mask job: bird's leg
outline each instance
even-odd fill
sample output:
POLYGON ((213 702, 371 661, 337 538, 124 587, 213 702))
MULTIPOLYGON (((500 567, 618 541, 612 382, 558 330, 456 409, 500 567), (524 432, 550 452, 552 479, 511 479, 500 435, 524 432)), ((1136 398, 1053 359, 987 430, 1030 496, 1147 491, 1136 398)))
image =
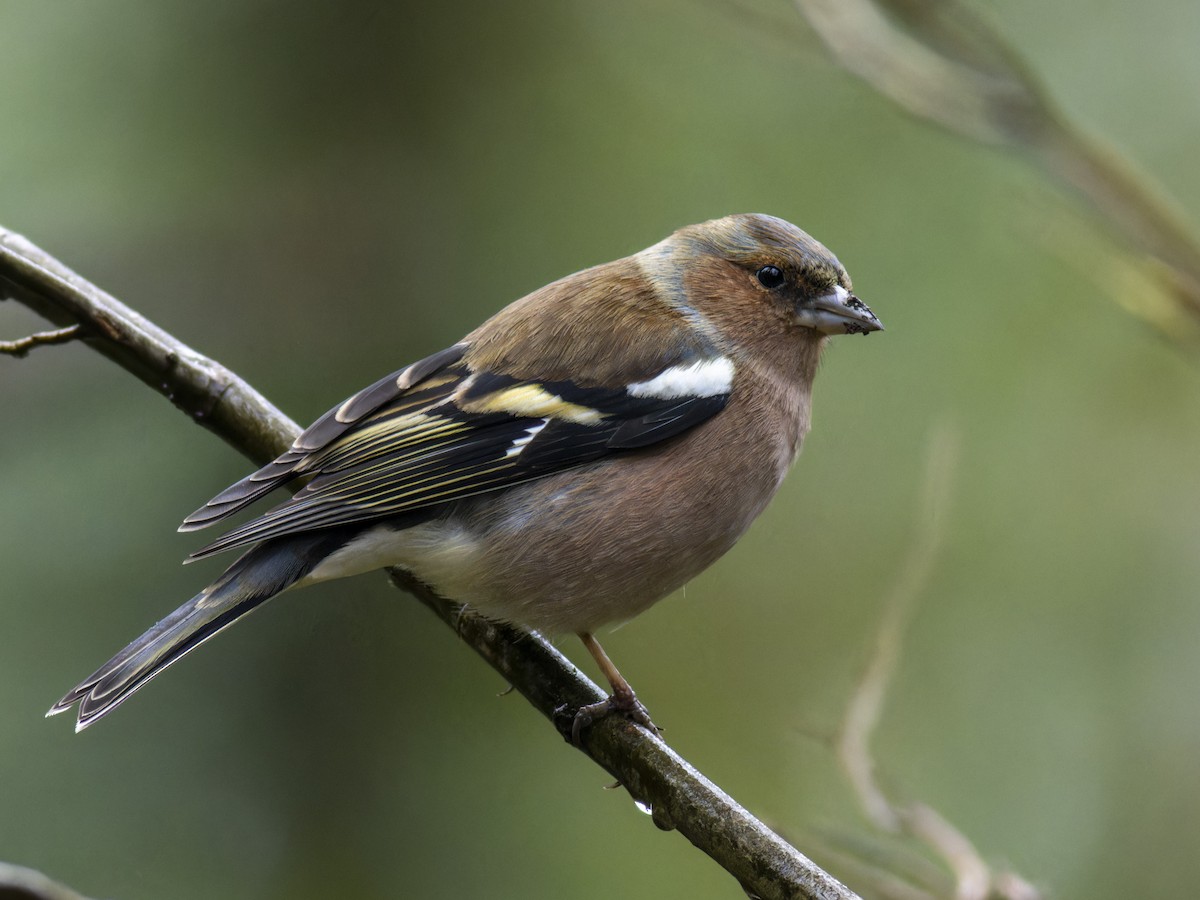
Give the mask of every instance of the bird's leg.
POLYGON ((580 632, 579 637, 595 660, 612 689, 612 694, 604 700, 580 708, 575 716, 572 727, 572 742, 579 746, 582 729, 610 713, 617 712, 656 733, 660 731, 651 719, 647 710, 637 698, 633 690, 614 665, 592 633, 580 632))

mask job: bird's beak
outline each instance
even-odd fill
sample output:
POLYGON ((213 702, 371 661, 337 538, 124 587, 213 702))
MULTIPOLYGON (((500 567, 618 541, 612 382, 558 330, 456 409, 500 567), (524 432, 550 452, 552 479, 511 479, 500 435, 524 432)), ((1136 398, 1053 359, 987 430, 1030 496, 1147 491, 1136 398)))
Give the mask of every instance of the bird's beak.
POLYGON ((796 312, 796 319, 799 325, 812 328, 825 334, 863 334, 884 330, 881 322, 867 305, 840 285, 836 285, 831 292, 817 297, 799 306, 796 312))

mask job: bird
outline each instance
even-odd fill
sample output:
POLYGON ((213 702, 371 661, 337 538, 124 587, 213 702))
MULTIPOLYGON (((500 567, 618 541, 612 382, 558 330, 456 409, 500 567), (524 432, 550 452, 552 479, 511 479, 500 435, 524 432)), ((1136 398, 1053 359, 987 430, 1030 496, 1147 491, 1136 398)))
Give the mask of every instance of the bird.
POLYGON ((599 628, 629 620, 679 588, 731 549, 776 493, 809 431, 813 379, 829 336, 882 331, 876 314, 852 292, 851 279, 835 255, 799 227, 768 214, 738 214, 686 226, 639 253, 568 275, 513 302, 452 346, 387 375, 323 414, 278 458, 226 489, 185 519, 179 531, 193 532, 227 520, 279 488, 301 482, 294 495, 194 552, 188 562, 239 548, 243 553, 212 583, 141 635, 59 700, 47 716, 77 708, 76 732, 106 716, 166 668, 284 590, 396 566, 441 596, 490 619, 553 635, 577 633, 610 685, 610 696, 575 712, 572 735, 614 712, 654 729, 647 711, 594 636, 599 628))

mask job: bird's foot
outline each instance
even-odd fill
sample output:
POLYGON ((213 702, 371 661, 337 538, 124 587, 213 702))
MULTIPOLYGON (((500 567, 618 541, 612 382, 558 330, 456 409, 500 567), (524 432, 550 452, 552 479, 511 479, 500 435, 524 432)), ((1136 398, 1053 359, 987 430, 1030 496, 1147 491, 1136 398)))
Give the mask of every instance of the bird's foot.
POLYGON ((638 699, 633 691, 626 686, 624 690, 616 689, 612 695, 601 701, 581 707, 575 714, 571 729, 571 740, 574 745, 580 746, 583 729, 589 727, 597 721, 613 713, 618 713, 658 735, 661 731, 651 719, 647 709, 638 699))

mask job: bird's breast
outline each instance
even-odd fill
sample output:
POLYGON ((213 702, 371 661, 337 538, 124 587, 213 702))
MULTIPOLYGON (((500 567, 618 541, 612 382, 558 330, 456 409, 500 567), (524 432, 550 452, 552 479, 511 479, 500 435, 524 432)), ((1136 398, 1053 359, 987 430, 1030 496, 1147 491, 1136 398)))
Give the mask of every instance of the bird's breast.
POLYGON ((444 596, 467 604, 484 615, 552 633, 588 631, 631 618, 688 581, 731 548, 775 494, 799 447, 807 426, 807 397, 789 397, 786 409, 776 406, 772 417, 764 418, 754 404, 731 404, 721 414, 673 440, 647 449, 614 455, 605 460, 502 491, 461 501, 443 518, 405 532, 404 566, 444 596))

